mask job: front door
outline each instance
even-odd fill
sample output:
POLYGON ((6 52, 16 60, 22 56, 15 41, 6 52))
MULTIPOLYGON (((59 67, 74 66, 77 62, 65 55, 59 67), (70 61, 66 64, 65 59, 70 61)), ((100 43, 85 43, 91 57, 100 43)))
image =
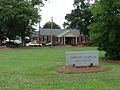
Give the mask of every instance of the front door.
POLYGON ((66 37, 66 41, 64 42, 68 45, 71 45, 73 41, 73 37, 66 37))

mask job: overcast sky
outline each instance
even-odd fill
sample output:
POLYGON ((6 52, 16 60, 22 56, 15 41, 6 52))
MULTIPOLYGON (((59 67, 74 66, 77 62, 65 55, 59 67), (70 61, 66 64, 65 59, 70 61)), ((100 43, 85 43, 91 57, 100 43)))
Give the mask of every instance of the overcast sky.
POLYGON ((44 7, 42 7, 41 16, 42 14, 41 28, 46 22, 51 21, 51 17, 53 17, 53 21, 63 28, 62 25, 64 23, 65 19, 64 19, 66 15, 66 14, 70 13, 73 8, 73 6, 74 0, 51 0, 46 2, 44 7))

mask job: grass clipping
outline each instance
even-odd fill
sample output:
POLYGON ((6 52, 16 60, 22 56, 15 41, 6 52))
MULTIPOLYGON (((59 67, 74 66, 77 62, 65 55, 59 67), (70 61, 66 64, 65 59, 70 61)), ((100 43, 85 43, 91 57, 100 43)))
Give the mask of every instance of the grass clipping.
POLYGON ((79 67, 73 66, 63 66, 61 67, 57 69, 56 68, 56 72, 64 74, 76 74, 87 73, 91 73, 102 72, 107 70, 109 69, 103 66, 83 66, 79 67))

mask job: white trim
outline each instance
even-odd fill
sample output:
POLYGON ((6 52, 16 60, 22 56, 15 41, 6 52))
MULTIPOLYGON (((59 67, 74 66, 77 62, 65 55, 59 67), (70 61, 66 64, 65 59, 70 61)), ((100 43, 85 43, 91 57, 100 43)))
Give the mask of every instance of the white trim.
POLYGON ((57 37, 79 37, 79 36, 73 33, 68 30, 65 30, 65 31, 57 35, 57 37))

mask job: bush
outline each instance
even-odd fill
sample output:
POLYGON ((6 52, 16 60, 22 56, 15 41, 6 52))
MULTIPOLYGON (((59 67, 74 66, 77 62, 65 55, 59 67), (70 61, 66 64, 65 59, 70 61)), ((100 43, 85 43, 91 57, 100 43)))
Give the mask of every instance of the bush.
POLYGON ((48 43, 52 42, 50 41, 45 41, 41 44, 44 46, 48 43))
POLYGON ((77 46, 77 44, 72 44, 72 46, 77 46))

